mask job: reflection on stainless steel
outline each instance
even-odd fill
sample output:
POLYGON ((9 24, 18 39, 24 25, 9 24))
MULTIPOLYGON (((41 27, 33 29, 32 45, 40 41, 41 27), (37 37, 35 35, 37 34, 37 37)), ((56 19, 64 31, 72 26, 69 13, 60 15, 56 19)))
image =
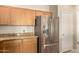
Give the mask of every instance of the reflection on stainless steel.
POLYGON ((38 52, 58 52, 58 50, 53 49, 54 47, 58 48, 58 37, 57 39, 58 35, 57 32, 58 34, 58 22, 57 24, 58 20, 56 17, 52 19, 52 17, 50 16, 37 16, 35 22, 35 35, 39 37, 38 40, 38 52), (57 43, 55 46, 54 43, 57 43))

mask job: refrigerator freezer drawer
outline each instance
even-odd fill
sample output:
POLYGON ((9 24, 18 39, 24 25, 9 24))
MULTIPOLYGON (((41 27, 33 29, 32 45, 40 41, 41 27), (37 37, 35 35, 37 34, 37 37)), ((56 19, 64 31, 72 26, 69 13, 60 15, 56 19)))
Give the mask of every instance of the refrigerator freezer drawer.
POLYGON ((42 50, 43 53, 58 53, 59 51, 59 44, 58 43, 54 43, 52 44, 47 44, 43 45, 42 50))

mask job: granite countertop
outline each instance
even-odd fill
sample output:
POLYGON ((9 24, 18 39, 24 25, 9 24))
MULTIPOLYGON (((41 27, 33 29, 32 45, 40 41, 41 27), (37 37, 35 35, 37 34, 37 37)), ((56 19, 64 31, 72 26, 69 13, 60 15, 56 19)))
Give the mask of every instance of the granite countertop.
POLYGON ((28 34, 24 35, 26 34, 22 35, 23 34, 16 35, 10 34, 12 35, 8 34, 3 35, 5 34, 0 34, 0 41, 7 40, 20 39, 28 39, 33 38, 37 38, 39 36, 31 35, 26 35, 28 34))

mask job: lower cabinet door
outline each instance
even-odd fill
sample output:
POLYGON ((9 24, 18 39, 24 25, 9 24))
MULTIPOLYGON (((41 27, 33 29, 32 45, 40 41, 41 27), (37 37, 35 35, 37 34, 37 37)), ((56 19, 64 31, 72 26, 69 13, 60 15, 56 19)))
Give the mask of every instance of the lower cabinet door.
POLYGON ((0 53, 1 53, 5 52, 3 51, 4 49, 4 45, 3 41, 0 41, 0 53))
POLYGON ((6 54, 7 52, 10 53, 18 53, 22 51, 22 49, 21 40, 17 39, 18 40, 12 39, 14 40, 8 40, 4 41, 4 49, 3 50, 6 54))
POLYGON ((21 44, 23 44, 22 47, 23 45, 22 52, 25 53, 36 53, 37 51, 37 46, 36 39, 31 39, 33 38, 29 39, 23 39, 23 43, 21 44))
POLYGON ((0 53, 36 53, 37 51, 37 43, 36 39, 30 38, 26 39, 15 39, 5 40, 0 42, 0 53))

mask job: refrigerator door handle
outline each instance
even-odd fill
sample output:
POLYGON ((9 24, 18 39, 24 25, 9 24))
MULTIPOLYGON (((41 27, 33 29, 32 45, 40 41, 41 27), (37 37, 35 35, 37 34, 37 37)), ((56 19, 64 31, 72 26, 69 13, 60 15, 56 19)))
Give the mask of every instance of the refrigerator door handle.
POLYGON ((52 44, 45 44, 43 45, 44 49, 47 47, 56 45, 58 43, 54 43, 52 44))
POLYGON ((50 44, 45 44, 43 45, 44 49, 49 46, 53 46, 50 44))

